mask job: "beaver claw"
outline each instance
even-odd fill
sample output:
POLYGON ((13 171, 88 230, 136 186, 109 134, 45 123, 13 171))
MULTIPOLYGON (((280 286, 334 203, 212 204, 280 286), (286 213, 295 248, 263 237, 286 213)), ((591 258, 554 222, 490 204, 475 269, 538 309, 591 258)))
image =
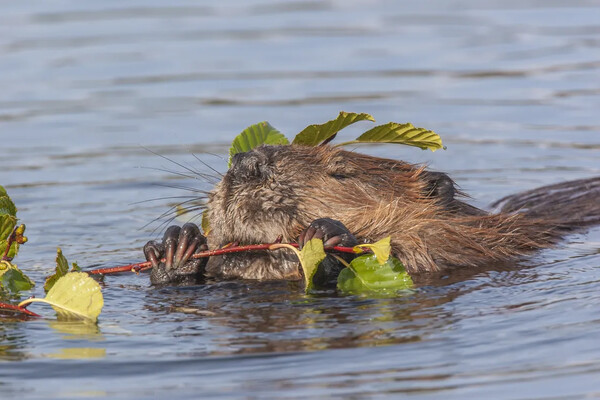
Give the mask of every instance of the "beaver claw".
POLYGON ((157 285, 170 283, 185 284, 193 284, 198 282, 202 278, 205 265, 206 265, 206 259, 190 259, 191 255, 208 249, 206 242, 206 238, 201 234, 200 230, 195 224, 187 223, 180 228, 179 226, 172 226, 167 229, 164 235, 161 243, 154 241, 150 241, 145 245, 143 250, 147 261, 151 262, 152 268, 150 280, 153 285, 157 285), (165 263, 159 261, 165 257, 165 263))
POLYGON ((358 244, 357 240, 351 232, 339 221, 328 218, 321 218, 313 221, 306 230, 301 233, 298 242, 301 249, 306 242, 314 238, 322 239, 325 247, 341 246, 348 247, 352 247, 358 244))
MULTIPOLYGON (((317 238, 322 239, 325 247, 332 246, 337 246, 352 247, 358 244, 356 237, 339 221, 328 218, 321 218, 313 221, 299 236, 298 243, 301 249, 310 239, 317 238)), ((345 266, 337 259, 332 255, 327 255, 327 257, 322 261, 313 277, 313 284, 318 287, 335 287, 339 273, 345 266)), ((346 253, 337 255, 347 262, 351 262, 356 255, 346 253)))

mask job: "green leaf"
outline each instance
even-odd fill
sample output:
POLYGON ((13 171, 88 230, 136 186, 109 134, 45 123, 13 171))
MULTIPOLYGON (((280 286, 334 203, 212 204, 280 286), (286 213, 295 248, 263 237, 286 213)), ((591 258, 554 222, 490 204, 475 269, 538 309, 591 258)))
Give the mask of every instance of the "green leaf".
POLYGON ((93 279, 83 272, 70 272, 59 279, 49 291, 44 299, 40 299, 34 298, 25 300, 18 305, 22 307, 27 304, 35 302, 43 302, 51 305, 58 315, 59 318, 66 319, 83 319, 92 321, 96 321, 103 307, 103 298, 99 284, 93 279))
POLYGON ((343 111, 339 113, 338 117, 323 124, 318 124, 310 125, 298 134, 297 134, 292 143, 293 144, 309 146, 316 146, 333 138, 339 131, 356 122, 366 120, 374 122, 375 120, 371 115, 363 113, 359 114, 355 113, 348 113, 343 111))
POLYGON ((16 294, 21 291, 28 290, 32 289, 35 283, 29 279, 22 271, 17 268, 13 268, 5 272, 2 276, 1 283, 3 287, 13 294, 16 294))
POLYGON ((0 282, 0 299, 1 299, 5 300, 10 298, 11 296, 10 292, 6 289, 4 287, 0 282))
MULTIPOLYGON (((13 259, 17 254, 20 246, 17 242, 13 242, 10 249, 7 254, 8 259, 13 259)), ((7 240, 0 240, 0 258, 5 254, 6 248, 8 244, 7 240)))
MULTIPOLYGON (((8 242, 7 240, 13 231, 17 223, 16 213, 17 211, 16 207, 8 195, 4 187, 0 186, 0 257, 4 255, 8 242)), ((19 246, 17 242, 13 242, 7 256, 11 258, 15 257, 18 251, 19 246)))
POLYGON ((69 267, 67 259, 63 255, 61 248, 57 248, 56 264, 55 273, 47 278, 45 282, 44 289, 46 293, 51 289, 58 279, 66 275, 69 271, 69 267))
MULTIPOLYGON (((13 215, 12 215, 3 212, 0 216, 0 258, 5 254, 6 248, 8 244, 8 239, 15 227, 17 222, 17 218, 13 215)), ((18 242, 14 241, 7 256, 13 258, 16 254, 18 250, 18 242)))
POLYGON ((265 121, 250 126, 243 131, 233 140, 232 145, 229 151, 229 161, 228 166, 231 167, 232 159, 235 154, 249 151, 258 146, 263 144, 274 145, 282 145, 289 144, 289 142, 283 134, 269 124, 269 123, 265 121))
POLYGON ((72 265, 71 272, 81 272, 82 270, 76 262, 73 262, 72 265))
POLYGON ((0 214, 7 214, 16 217, 16 213, 17 211, 16 207, 8 195, 4 187, 0 186, 0 214))
POLYGON ((319 265, 326 256, 324 249, 322 240, 314 238, 306 243, 300 252, 299 258, 303 270, 305 281, 305 290, 307 294, 311 289, 312 291, 313 285, 312 279, 319 265))
POLYGON ((5 240, 9 237, 17 223, 17 217, 7 214, 0 214, 0 239, 5 240))
POLYGON ((6 261, 0 261, 0 285, 12 295, 15 295, 24 290, 29 290, 33 288, 34 284, 16 265, 6 261))
POLYGON ((378 261, 376 255, 364 255, 354 259, 351 263, 349 268, 343 269, 338 277, 337 287, 341 292, 354 294, 369 293, 389 294, 401 290, 412 288, 413 283, 411 278, 400 261, 394 257, 390 257, 382 266, 378 261))
POLYGON ((432 131, 421 128, 415 128, 411 123, 401 124, 391 122, 386 124, 377 126, 359 136, 356 140, 339 144, 337 146, 360 143, 390 143, 401 144, 418 147, 424 150, 429 149, 433 151, 444 148, 440 136, 432 131))
POLYGON ((390 256, 391 252, 391 237, 390 236, 371 244, 363 244, 355 246, 353 249, 356 253, 361 253, 363 248, 369 248, 373 252, 376 257, 378 262, 382 265, 386 263, 390 256))

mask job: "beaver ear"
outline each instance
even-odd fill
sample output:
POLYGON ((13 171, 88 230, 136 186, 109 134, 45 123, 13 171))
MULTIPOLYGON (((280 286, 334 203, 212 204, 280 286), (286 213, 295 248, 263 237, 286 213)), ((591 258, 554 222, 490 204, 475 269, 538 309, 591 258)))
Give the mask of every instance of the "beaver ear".
POLYGON ((447 174, 439 172, 428 172, 430 171, 424 173, 423 177, 425 181, 424 194, 428 197, 437 199, 443 205, 447 205, 453 201, 456 193, 455 183, 447 174))

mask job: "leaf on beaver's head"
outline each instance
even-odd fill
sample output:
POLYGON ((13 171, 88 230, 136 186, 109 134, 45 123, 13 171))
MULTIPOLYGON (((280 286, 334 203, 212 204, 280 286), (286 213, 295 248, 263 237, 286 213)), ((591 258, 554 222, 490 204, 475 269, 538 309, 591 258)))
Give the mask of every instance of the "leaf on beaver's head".
POLYGON ((292 143, 293 144, 308 146, 316 146, 320 144, 329 142, 339 131, 356 122, 367 120, 374 122, 375 120, 371 115, 364 113, 348 113, 343 111, 339 113, 338 117, 323 124, 318 124, 310 125, 298 134, 297 134, 292 143))
POLYGON ((338 289, 344 293, 359 294, 371 293, 384 294, 394 294, 398 291, 408 289, 412 287, 413 283, 411 278, 406 271, 402 263, 394 257, 390 257, 382 266, 378 261, 376 256, 370 254, 357 257, 350 264, 350 268, 346 268, 342 270, 338 277, 337 284, 338 289))
POLYGON ((363 248, 368 248, 373 252, 376 257, 378 262, 382 265, 386 263, 390 256, 391 250, 391 237, 389 236, 376 242, 371 244, 362 244, 358 245, 353 248, 354 252, 359 253, 363 253, 363 248))
POLYGON ((432 131, 421 128, 416 128, 410 123, 400 124, 392 122, 386 124, 377 126, 370 130, 364 133, 356 139, 352 141, 342 143, 335 146, 362 143, 390 143, 401 144, 418 147, 424 150, 429 149, 433 151, 444 148, 440 136, 432 131))
POLYGON ((289 142, 285 136, 267 122, 264 121, 248 127, 239 134, 233 141, 229 151, 229 159, 228 166, 231 167, 232 159, 235 154, 249 151, 263 144, 272 145, 282 145, 289 144, 289 142))
POLYGON ((57 280, 44 299, 33 298, 22 301, 19 305, 21 307, 27 304, 35 302, 43 302, 51 305, 61 319, 80 319, 96 321, 103 307, 103 298, 99 284, 87 274, 83 272, 71 272, 57 280))

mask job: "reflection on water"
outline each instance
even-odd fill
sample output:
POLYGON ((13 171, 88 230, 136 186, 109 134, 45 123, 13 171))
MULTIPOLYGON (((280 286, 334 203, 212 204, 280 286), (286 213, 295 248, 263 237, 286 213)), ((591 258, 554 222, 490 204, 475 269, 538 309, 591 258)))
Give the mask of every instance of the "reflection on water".
POLYGON ((87 359, 104 358, 106 355, 106 349, 102 348, 64 348, 55 353, 49 353, 44 355, 49 358, 70 360, 83 359, 87 359))
MULTIPOLYGON (((87 267, 119 265, 140 260, 143 243, 161 234, 158 223, 146 225, 188 193, 172 186, 210 189, 211 183, 167 172, 187 167, 209 174, 226 169, 228 145, 240 129, 265 119, 290 137, 308 124, 333 119, 340 110, 372 113, 379 122, 406 121, 438 131, 449 150, 433 154, 400 147, 367 146, 356 149, 374 155, 428 163, 435 169, 449 172, 480 208, 508 194, 557 181, 600 175, 600 110, 599 5, 592 1, 576 0, 568 2, 523 0, 443 2, 350 1, 238 1, 218 3, 135 1, 125 4, 111 0, 102 2, 6 2, 0 15, 0 180, 15 201, 30 238, 16 260, 38 284, 35 294, 41 296, 41 282, 53 269, 57 245, 69 259, 87 267), (176 161, 181 167, 155 155, 153 151, 176 161)), ((294 283, 224 282, 190 288, 150 288, 147 275, 128 274, 106 278, 102 285, 105 304, 98 325, 0 317, 0 382, 6 398, 95 397, 132 398, 173 397, 186 398, 350 398, 397 397, 400 393, 423 398, 578 398, 597 395, 600 348, 597 344, 600 258, 600 229, 596 228, 513 268, 458 272, 415 279, 415 292, 396 298, 341 297, 332 291, 306 297, 294 283)), ((369 125, 349 129, 348 138, 369 125)))
POLYGON ((318 297, 303 296, 301 289, 285 283, 259 283, 253 284, 227 283, 189 289, 168 289, 148 292, 147 297, 148 309, 161 321, 168 319, 171 323, 189 326, 189 331, 182 327, 176 334, 177 337, 198 336, 206 335, 205 331, 197 331, 192 321, 199 320, 219 325, 219 330, 227 333, 216 338, 217 347, 209 354, 252 353, 303 351, 312 351, 321 349, 379 345, 419 340, 418 336, 409 333, 412 325, 425 316, 412 317, 417 311, 410 299, 362 299, 350 297, 338 298, 334 292, 324 293, 318 297), (360 320, 368 316, 369 324, 361 327, 360 320), (183 314, 182 310, 198 310, 192 315, 189 311, 183 314))
MULTIPOLYGON (((205 337, 208 331, 197 328, 204 324, 222 334, 215 334, 214 350, 202 354, 209 355, 306 351, 379 346, 421 341, 426 333, 444 330, 457 321, 451 307, 445 308, 460 297, 489 288, 510 287, 536 282, 539 278, 536 271, 523 266, 520 270, 510 269, 460 273, 417 281, 417 290, 410 294, 393 298, 366 298, 358 296, 338 296, 335 291, 324 291, 319 295, 306 296, 295 283, 277 282, 258 283, 224 282, 189 288, 168 288, 147 291, 144 301, 156 324, 164 323, 178 327, 173 333, 176 338, 205 337)), ((518 308, 513 304, 504 302, 498 307, 518 308)), ((494 306, 491 312, 498 312, 494 306)))
POLYGON ((16 320, 11 320, 4 316, 0 316, 2 323, 0 326, 0 360, 16 360, 23 359, 25 355, 23 348, 28 342, 27 335, 23 324, 16 320))
POLYGON ((97 325, 88 321, 68 320, 51 320, 47 322, 50 327, 62 335, 62 339, 67 340, 77 340, 100 341, 104 339, 97 325))

